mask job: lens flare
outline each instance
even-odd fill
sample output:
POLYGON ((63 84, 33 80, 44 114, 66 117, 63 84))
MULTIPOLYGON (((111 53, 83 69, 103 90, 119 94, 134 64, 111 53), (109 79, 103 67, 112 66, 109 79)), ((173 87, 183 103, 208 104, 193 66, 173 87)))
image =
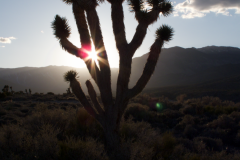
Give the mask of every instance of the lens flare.
POLYGON ((93 60, 97 63, 98 58, 97 51, 96 53, 93 49, 92 51, 88 52, 88 58, 92 59, 93 60))
POLYGON ((160 103, 156 103, 156 109, 159 111, 163 109, 163 105, 160 103))
POLYGON ((91 60, 93 65, 94 63, 94 61, 99 69, 100 69, 99 66, 99 62, 101 62, 105 64, 107 62, 105 62, 106 60, 100 57, 104 57, 104 54, 105 48, 103 47, 96 50, 94 45, 92 44, 92 49, 90 52, 90 49, 91 47, 85 46, 80 50, 79 49, 79 53, 78 53, 81 58, 85 60, 83 61, 87 61, 91 60))

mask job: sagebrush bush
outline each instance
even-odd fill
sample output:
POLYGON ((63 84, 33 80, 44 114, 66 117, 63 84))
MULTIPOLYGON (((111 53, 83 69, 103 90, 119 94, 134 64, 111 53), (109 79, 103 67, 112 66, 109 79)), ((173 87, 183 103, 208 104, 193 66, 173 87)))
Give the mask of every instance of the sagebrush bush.
POLYGON ((210 150, 221 151, 223 146, 222 140, 218 139, 215 139, 207 137, 198 137, 194 139, 194 141, 199 142, 201 142, 205 144, 209 151, 210 150))
POLYGON ((177 95, 176 99, 179 103, 183 103, 185 98, 188 96, 186 94, 182 94, 178 96, 177 95))
POLYGON ((184 107, 180 109, 180 112, 183 114, 195 115, 196 113, 196 106, 191 105, 188 105, 184 106, 184 107))
POLYGON ((128 116, 133 116, 135 118, 139 120, 146 119, 150 116, 148 110, 149 112, 149 108, 148 106, 137 103, 132 103, 128 105, 125 111, 124 118, 127 119, 130 117, 128 116))
POLYGON ((236 125, 232 118, 228 117, 230 116, 224 115, 222 115, 218 117, 219 118, 207 124, 207 127, 215 128, 230 129, 236 128, 236 125))
MULTIPOLYGON (((129 104, 121 124, 120 128, 121 142, 121 149, 118 154, 119 159, 151 159, 174 160, 198 159, 202 160, 215 159, 223 159, 236 160, 240 158, 239 152, 240 132, 240 113, 238 110, 238 105, 228 101, 221 101, 221 108, 218 105, 212 106, 213 112, 205 111, 201 114, 197 114, 197 106, 204 108, 210 104, 211 97, 207 97, 203 103, 201 99, 190 99, 182 103, 169 101, 164 101, 164 108, 161 112, 151 110, 148 102, 143 102, 147 104, 135 103, 129 104), (217 109, 227 108, 228 107, 237 107, 237 110, 227 114, 215 114, 217 109), (192 114, 184 114, 183 111, 186 106, 195 108, 196 113, 192 114)), ((59 159, 94 159, 112 159, 111 155, 106 155, 107 151, 104 147, 104 133, 99 123, 89 115, 83 107, 79 104, 65 102, 67 97, 60 95, 54 95, 60 99, 63 98, 63 103, 42 102, 42 103, 29 101, 21 103, 14 101, 7 101, 1 102, 0 107, 0 159, 6 160, 59 159)), ((160 100, 157 102, 161 103, 160 98, 153 98, 160 100)), ((44 95, 44 96, 49 97, 53 95, 44 95)), ((149 102, 154 102, 150 98, 149 102)), ((31 98, 36 99, 33 95, 31 98)))

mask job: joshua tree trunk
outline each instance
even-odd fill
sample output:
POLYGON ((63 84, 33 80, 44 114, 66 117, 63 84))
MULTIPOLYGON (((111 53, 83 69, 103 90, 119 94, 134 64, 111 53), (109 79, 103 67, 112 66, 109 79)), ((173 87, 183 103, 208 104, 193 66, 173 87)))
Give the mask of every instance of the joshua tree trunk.
POLYGON ((86 80, 86 85, 88 89, 88 93, 92 101, 92 105, 87 99, 81 87, 80 83, 76 80, 77 72, 71 70, 64 75, 66 81, 70 82, 70 86, 73 92, 89 114, 95 118, 101 125, 105 133, 105 139, 108 147, 116 150, 119 148, 120 140, 119 132, 120 126, 120 121, 129 100, 137 95, 143 90, 153 73, 164 42, 170 41, 173 35, 173 29, 163 24, 156 32, 156 38, 150 49, 148 58, 141 76, 133 88, 128 87, 131 71, 132 58, 136 50, 140 47, 147 32, 147 29, 149 25, 157 21, 160 13, 167 17, 172 11, 172 7, 171 3, 164 0, 128 0, 128 3, 132 12, 135 12, 135 17, 138 23, 134 36, 130 42, 127 42, 125 32, 123 8, 122 4, 125 0, 107 0, 111 5, 111 11, 113 31, 115 36, 116 46, 119 52, 120 61, 119 68, 119 73, 117 83, 116 101, 114 103, 112 94, 110 68, 107 55, 104 44, 99 20, 96 9, 99 3, 105 0, 62 0, 66 3, 72 5, 74 15, 80 36, 81 48, 77 48, 67 39, 70 34, 70 27, 69 27, 66 19, 56 15, 55 19, 52 23, 52 27, 55 35, 63 49, 72 54, 84 60, 89 72, 99 89, 101 95, 102 105, 98 102, 96 93, 90 80, 86 80), (89 58, 89 52, 92 50, 91 39, 98 54, 99 69, 97 66, 95 61, 89 58), (151 10, 144 9, 144 1, 151 7, 151 10))

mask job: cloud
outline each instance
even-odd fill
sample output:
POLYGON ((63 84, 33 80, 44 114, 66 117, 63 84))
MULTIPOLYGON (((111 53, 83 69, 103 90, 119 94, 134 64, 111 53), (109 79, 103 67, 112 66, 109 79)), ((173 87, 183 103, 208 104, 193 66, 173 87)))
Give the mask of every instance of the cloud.
POLYGON ((11 43, 11 40, 17 39, 14 37, 7 37, 9 38, 0 37, 0 43, 11 43))
POLYGON ((180 3, 175 6, 174 16, 180 16, 187 19, 198 17, 202 17, 206 16, 207 13, 213 12, 217 14, 221 14, 227 16, 231 16, 231 13, 230 15, 229 10, 234 10, 235 12, 235 14, 240 14, 240 0, 185 0, 184 2, 180 3))
POLYGON ((5 48, 5 46, 0 46, 3 48, 5 48))
POLYGON ((44 31, 41 31, 41 33, 44 33, 44 31))

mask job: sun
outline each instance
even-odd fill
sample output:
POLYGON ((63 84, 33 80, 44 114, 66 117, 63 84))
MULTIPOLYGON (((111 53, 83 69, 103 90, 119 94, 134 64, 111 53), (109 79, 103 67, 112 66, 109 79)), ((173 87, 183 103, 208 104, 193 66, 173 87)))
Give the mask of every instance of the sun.
POLYGON ((88 58, 94 60, 96 63, 98 59, 98 54, 95 50, 91 50, 93 51, 88 52, 88 58))

